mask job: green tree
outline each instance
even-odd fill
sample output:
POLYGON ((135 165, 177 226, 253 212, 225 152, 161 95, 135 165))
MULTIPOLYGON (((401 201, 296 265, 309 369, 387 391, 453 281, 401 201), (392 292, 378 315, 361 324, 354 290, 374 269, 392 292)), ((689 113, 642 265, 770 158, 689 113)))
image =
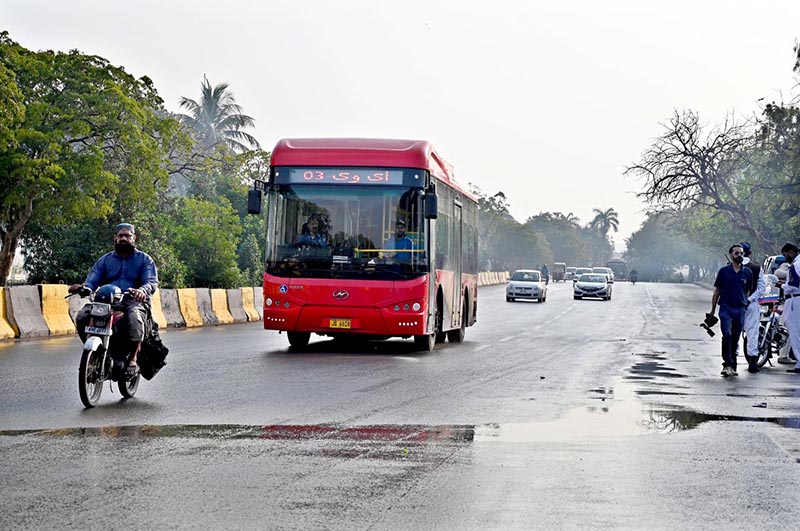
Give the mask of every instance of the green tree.
POLYGON ((176 231, 176 245, 182 262, 186 264, 188 270, 187 277, 190 285, 229 288, 236 287, 241 281, 240 273, 236 263, 238 246, 242 229, 239 218, 229 202, 222 197, 215 203, 185 197, 181 203, 179 211, 179 224, 176 231))
POLYGON ((609 230, 618 231, 618 213, 612 208, 604 210, 593 208, 595 215, 590 224, 591 227, 599 231, 604 239, 608 234, 609 230))
POLYGON ((642 281, 676 281, 676 269, 685 265, 689 265, 689 281, 695 281, 715 273, 723 255, 721 249, 709 250, 687 240, 684 234, 688 228, 685 217, 678 219, 664 213, 654 213, 649 215, 640 228, 626 240, 626 258, 630 269, 636 268, 642 281))
POLYGON ((569 212, 566 216, 559 212, 543 212, 529 218, 525 221, 525 226, 542 235, 545 239, 552 252, 553 260, 567 263, 573 265, 591 263, 592 258, 590 248, 581 228, 579 219, 569 212))
POLYGON ((124 215, 154 201, 160 188, 165 188, 172 163, 169 156, 179 130, 178 122, 164 117, 162 102, 149 78, 136 79, 103 58, 74 51, 66 53, 48 51, 33 52, 12 41, 5 31, 0 36, 0 135, 4 140, 0 145, 0 237, 3 243, 0 253, 0 282, 7 279, 14 254, 30 223, 39 227, 65 225, 93 219, 107 219, 113 214, 124 215), (122 196, 128 212, 115 211, 115 201, 122 196))
POLYGON ((243 152, 251 148, 260 148, 256 138, 241 129, 255 126, 255 120, 251 117, 242 113, 242 108, 236 103, 227 83, 221 83, 213 87, 205 75, 201 87, 201 97, 199 102, 183 96, 180 101, 180 106, 189 113, 179 115, 181 121, 193 130, 198 140, 204 149, 212 150, 222 145, 235 152, 243 152))

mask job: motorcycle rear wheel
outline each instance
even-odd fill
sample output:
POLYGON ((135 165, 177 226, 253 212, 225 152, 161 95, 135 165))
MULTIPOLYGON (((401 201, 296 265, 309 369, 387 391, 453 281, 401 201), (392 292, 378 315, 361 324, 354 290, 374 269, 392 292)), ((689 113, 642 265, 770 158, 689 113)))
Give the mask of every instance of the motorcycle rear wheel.
POLYGON ((121 394, 124 398, 132 398, 135 394, 137 390, 140 381, 141 375, 137 373, 137 375, 133 377, 125 377, 118 381, 118 387, 121 394))
POLYGON ((81 401, 86 408, 90 408, 95 406, 101 396, 104 380, 100 378, 100 365, 102 358, 100 352, 85 349, 82 354, 79 369, 79 393, 81 401))

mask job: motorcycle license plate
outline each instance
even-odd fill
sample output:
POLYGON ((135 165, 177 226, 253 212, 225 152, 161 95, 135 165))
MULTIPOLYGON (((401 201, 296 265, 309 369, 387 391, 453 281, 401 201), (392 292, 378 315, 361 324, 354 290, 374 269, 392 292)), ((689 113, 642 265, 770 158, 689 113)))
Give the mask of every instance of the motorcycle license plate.
POLYGON ((351 319, 337 319, 331 318, 329 324, 330 328, 345 329, 351 329, 351 319))
POLYGON ((106 336, 111 335, 111 328, 102 328, 87 326, 85 330, 87 334, 90 334, 106 336))

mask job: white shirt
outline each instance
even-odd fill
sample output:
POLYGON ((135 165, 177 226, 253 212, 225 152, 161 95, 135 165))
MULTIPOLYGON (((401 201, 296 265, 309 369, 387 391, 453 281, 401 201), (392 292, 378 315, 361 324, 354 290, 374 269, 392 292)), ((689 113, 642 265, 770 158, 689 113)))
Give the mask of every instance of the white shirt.
POLYGON ((800 288, 792 286, 788 283, 791 278, 792 273, 798 278, 800 278, 800 255, 798 255, 789 267, 795 271, 788 272, 786 280, 783 286, 784 294, 788 295, 800 293, 800 288))
MULTIPOLYGON (((762 297, 766 289, 766 284, 764 280, 763 273, 763 268, 759 268, 759 273, 757 281, 757 285, 756 289, 748 298, 748 302, 755 302, 761 297, 762 297)), ((744 265, 748 264, 751 261, 749 257, 744 257, 743 264, 744 265)))

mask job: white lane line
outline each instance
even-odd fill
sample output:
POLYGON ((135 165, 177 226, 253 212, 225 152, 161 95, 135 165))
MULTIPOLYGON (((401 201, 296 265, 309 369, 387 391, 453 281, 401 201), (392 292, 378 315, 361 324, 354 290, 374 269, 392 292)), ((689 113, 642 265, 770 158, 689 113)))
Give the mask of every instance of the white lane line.
POLYGON ((473 352, 478 352, 486 349, 491 347, 491 345, 487 344, 483 345, 482 345, 473 350, 473 352))
POLYGON ((511 340, 516 336, 508 336, 499 340, 498 339, 498 343, 506 342, 511 340))

